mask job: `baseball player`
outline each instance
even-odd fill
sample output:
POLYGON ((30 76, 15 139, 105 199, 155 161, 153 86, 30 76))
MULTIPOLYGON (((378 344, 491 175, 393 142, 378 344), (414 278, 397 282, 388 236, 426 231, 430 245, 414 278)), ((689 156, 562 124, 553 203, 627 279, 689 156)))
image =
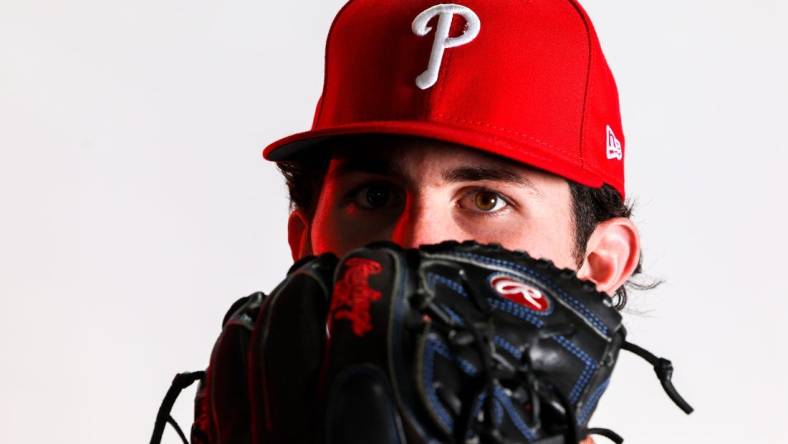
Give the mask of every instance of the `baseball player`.
POLYGON ((338 14, 327 38, 325 78, 312 129, 275 142, 264 149, 264 157, 277 163, 289 187, 292 210, 288 222, 288 240, 296 266, 271 297, 249 296, 231 309, 224 325, 246 326, 243 335, 224 333, 241 351, 218 342, 210 365, 233 370, 214 371, 213 382, 200 391, 193 440, 203 442, 300 442, 314 423, 318 442, 474 441, 491 442, 593 442, 585 425, 604 388, 618 349, 628 345, 609 332, 621 330, 618 314, 598 314, 593 304, 622 307, 626 300, 625 283, 640 270, 640 239, 625 201, 625 145, 616 86, 589 17, 575 0, 465 0, 445 4, 434 0, 350 0, 338 14), (420 331, 442 332, 437 336, 419 333, 415 370, 391 371, 404 361, 391 338, 411 327, 389 327, 378 346, 366 343, 383 324, 396 326, 398 288, 412 284, 407 310, 419 310, 420 331), (519 382, 560 373, 574 361, 581 361, 564 394, 560 382, 539 383, 521 391, 504 370, 510 360, 522 375, 519 382), (538 330, 520 343, 502 332, 507 321, 472 322, 480 312, 492 320, 497 308, 538 330), (555 370, 545 371, 546 353, 523 355, 541 337, 567 356, 555 370), (379 348, 394 349, 364 384, 346 386, 347 368, 364 375, 379 348), (587 325, 602 339, 599 360, 588 359, 580 331, 587 325), (556 274, 533 272, 544 265, 538 258, 549 260, 556 269, 570 270, 577 284, 565 292, 556 274), (581 318, 552 329, 543 318, 561 307, 581 318), (313 291, 325 292, 326 307, 314 308, 317 299, 304 299, 287 312, 288 302, 313 291), (474 304, 441 302, 440 284, 474 304), (318 410, 294 400, 312 393, 326 405, 318 410), (328 317, 327 332, 301 320, 314 310, 318 324, 328 317), (424 276, 424 280, 392 287, 379 283, 390 274, 393 283, 424 276), (582 291, 608 295, 586 305, 582 291), (485 374, 479 389, 463 398, 465 389, 485 374), (292 416, 328 418, 314 422, 293 423, 292 416), (304 330, 316 331, 314 339, 297 339, 304 330), (421 399, 425 407, 407 408, 410 399, 421 399), (291 367, 292 356, 314 356, 291 367), (562 418, 562 427, 550 426, 553 416, 562 418), (427 269, 438 257, 445 266, 427 269), (233 403, 248 403, 253 407, 238 410, 233 403), (244 357, 231 367, 229 355, 244 357), (392 244, 362 249, 381 240, 392 244), (308 276, 313 280, 300 284, 296 276, 308 276), (358 400, 377 392, 366 405, 358 400), (418 271, 402 278, 404 268, 418 271), (358 362, 367 349, 372 357, 358 362), (528 258, 507 252, 526 251, 528 258), (388 311, 375 311, 389 301, 388 311), (355 346, 341 345, 343 336, 355 346), (412 382, 397 379, 414 374, 412 382))
POLYGON ((594 281, 600 290, 614 295, 639 267, 640 239, 624 202, 624 143, 616 87, 589 18, 575 1, 546 1, 482 1, 448 4, 426 1, 350 1, 338 15, 328 36, 325 84, 311 131, 286 138, 265 148, 264 157, 277 162, 288 182, 293 208, 287 229, 293 258, 333 251, 340 255, 373 240, 385 239, 410 247, 448 239, 493 242, 553 260, 557 265, 577 269, 581 278, 594 281))

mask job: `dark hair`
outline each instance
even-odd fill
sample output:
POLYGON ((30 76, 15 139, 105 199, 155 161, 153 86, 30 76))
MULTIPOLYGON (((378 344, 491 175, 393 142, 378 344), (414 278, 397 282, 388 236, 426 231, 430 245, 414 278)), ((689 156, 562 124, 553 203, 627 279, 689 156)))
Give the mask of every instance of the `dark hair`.
POLYGON ((312 155, 299 157, 291 160, 277 162, 277 166, 284 177, 288 189, 291 209, 298 209, 304 212, 306 217, 311 220, 314 214, 325 174, 327 170, 330 157, 330 150, 313 150, 312 155))
MULTIPOLYGON (((629 218, 632 213, 632 205, 625 202, 614 188, 606 185, 600 188, 592 188, 568 180, 571 193, 575 228, 575 244, 573 253, 578 267, 582 264, 587 243, 598 223, 617 217, 629 218)), ((330 150, 321 150, 319 155, 316 150, 311 150, 310 155, 286 161, 281 161, 276 164, 284 177, 289 192, 291 209, 300 209, 310 220, 314 215, 323 180, 330 158, 330 150)), ((626 284, 617 289, 614 296, 616 308, 621 309, 625 306, 628 298, 627 287, 639 289, 647 289, 655 287, 659 283, 638 283, 631 279, 626 284)), ((642 256, 634 272, 632 277, 642 272, 642 256)))

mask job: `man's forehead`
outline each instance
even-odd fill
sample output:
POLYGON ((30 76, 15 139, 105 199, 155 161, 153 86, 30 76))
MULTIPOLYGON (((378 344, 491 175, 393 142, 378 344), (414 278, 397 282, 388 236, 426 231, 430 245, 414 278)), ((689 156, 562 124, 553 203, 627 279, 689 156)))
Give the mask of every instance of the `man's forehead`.
POLYGON ((346 139, 332 143, 330 175, 341 176, 361 172, 389 176, 407 176, 410 171, 428 169, 444 182, 497 181, 521 185, 531 188, 538 192, 531 179, 533 175, 544 175, 548 174, 525 165, 464 146, 435 140, 394 136, 367 136, 346 139))
POLYGON ((447 162, 454 166, 464 164, 499 168, 512 172, 527 172, 536 170, 526 165, 501 157, 480 151, 474 148, 443 141, 421 138, 390 135, 366 135, 336 139, 326 144, 326 148, 331 149, 331 162, 364 169, 379 170, 402 167, 406 164, 418 164, 432 161, 447 162))

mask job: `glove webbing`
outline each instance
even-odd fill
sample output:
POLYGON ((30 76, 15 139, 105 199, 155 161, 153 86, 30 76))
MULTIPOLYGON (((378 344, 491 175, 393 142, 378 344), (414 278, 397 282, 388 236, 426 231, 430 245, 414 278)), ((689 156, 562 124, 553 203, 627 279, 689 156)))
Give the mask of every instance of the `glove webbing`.
MULTIPOLYGON (((465 325, 459 326, 448 317, 434 302, 430 299, 422 301, 422 309, 426 309, 450 327, 451 331, 449 337, 454 338, 453 345, 460 345, 457 336, 457 328, 466 330, 473 338, 472 342, 476 345, 481 356, 486 383, 486 387, 481 391, 488 391, 485 401, 485 419, 482 433, 485 438, 495 443, 500 442, 499 437, 491 423, 492 411, 492 392, 494 385, 498 382, 492 371, 492 359, 495 355, 495 345, 487 336, 495 332, 487 331, 483 332, 466 319, 463 313, 459 313, 465 325)), ((624 341, 622 348, 642 358, 651 364, 665 392, 676 405, 687 414, 691 414, 694 410, 689 404, 678 392, 673 385, 671 380, 673 371, 672 363, 667 359, 659 357, 635 344, 624 341)), ((557 390, 553 390, 558 401, 564 407, 568 426, 565 437, 568 442, 575 442, 582 433, 577 427, 571 403, 557 390)), ((473 286, 468 283, 464 270, 460 269, 458 274, 465 290, 467 291, 475 305, 484 313, 490 315, 492 308, 483 296, 478 294, 473 286)), ((623 443, 623 438, 612 430, 604 428, 590 428, 585 430, 586 434, 594 434, 606 437, 617 444, 623 443)), ((461 442, 471 428, 473 418, 464 418, 463 425, 456 432, 455 439, 461 442)), ((532 402, 537 412, 539 408, 539 399, 534 396, 532 402)))
MULTIPOLYGON (((456 347, 473 344, 477 348, 482 364, 482 374, 485 384, 477 393, 476 398, 486 392, 484 408, 484 422, 480 434, 481 442, 499 444, 504 442, 493 423, 494 387, 500 384, 497 377, 500 372, 498 366, 494 369, 493 362, 508 368, 508 363, 498 358, 492 338, 494 333, 492 324, 476 324, 471 321, 460 307, 454 307, 463 324, 457 324, 427 295, 422 294, 423 299, 417 305, 440 321, 434 324, 445 329, 451 344, 456 347)), ((581 433, 577 426, 574 410, 568 399, 555 386, 549 385, 546 391, 556 399, 563 408, 567 426, 564 437, 552 437, 541 440, 534 444, 549 444, 561 442, 577 442, 581 433)), ((494 309, 485 298, 476 292, 475 287, 468 282, 464 270, 460 269, 457 274, 471 300, 482 313, 489 316, 494 309)), ((461 417, 462 426, 455 429, 454 438, 456 442, 464 442, 472 429, 475 418, 471 417, 471 410, 467 406, 461 417)), ((533 421, 538 421, 541 400, 533 388, 528 393, 533 410, 533 421)), ((529 364, 525 363, 522 367, 513 370, 523 374, 526 380, 532 375, 529 364)), ((542 338, 562 334, 565 328, 559 326, 555 331, 543 332, 542 338)), ((599 433, 607 436, 619 436, 611 431, 607 433, 599 433)))

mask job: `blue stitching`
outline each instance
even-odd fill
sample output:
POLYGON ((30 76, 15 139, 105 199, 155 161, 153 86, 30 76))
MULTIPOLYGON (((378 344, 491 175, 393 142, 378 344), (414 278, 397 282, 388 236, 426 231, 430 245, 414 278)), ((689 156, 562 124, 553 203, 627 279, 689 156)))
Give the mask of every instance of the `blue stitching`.
POLYGON ((452 320, 454 322, 458 324, 459 325, 464 325, 464 322, 460 316, 452 309, 446 305, 444 304, 440 304, 441 308, 445 311, 446 311, 449 316, 452 320))
POLYGON ((574 386, 569 396, 571 402, 576 402, 585 386, 588 382, 593 372, 598 366, 590 356, 566 338, 562 336, 556 336, 551 338, 556 341, 583 362, 586 366, 574 386))
MULTIPOLYGON (((532 441, 536 438, 535 434, 522 419, 509 398, 500 386, 496 385, 494 389, 495 406, 503 409, 511 419, 513 424, 528 441, 532 441)), ((476 399, 472 409, 472 417, 477 416, 488 393, 484 392, 476 399)), ((502 421, 502 412, 499 418, 497 410, 495 421, 499 425, 502 421)))
POLYGON ((502 337, 500 336, 495 336, 493 339, 495 343, 508 352, 518 360, 522 359, 523 351, 519 349, 515 346, 502 337))
POLYGON ((436 283, 442 284, 466 298, 468 297, 466 292, 462 285, 454 281, 443 276, 439 275, 435 273, 428 273, 427 278, 429 286, 434 289, 436 283))
MULTIPOLYGON (((477 418, 480 410, 481 410, 482 404, 486 398, 486 392, 482 392, 476 399, 472 407, 471 412, 470 418, 477 418)), ((472 431, 468 430, 467 438, 472 438, 472 431)))
POLYGON ((438 398, 433 382, 434 376, 434 370, 433 361, 434 353, 431 348, 435 347, 438 351, 440 344, 433 340, 428 340, 426 346, 427 348, 424 359, 424 376, 426 384, 426 391, 430 401, 436 413, 444 423, 445 426, 449 429, 453 429, 453 419, 446 410, 445 408, 438 398))
MULTIPOLYGON (((426 355, 424 361, 424 369, 427 392, 428 397, 438 415, 448 428, 453 428, 453 419, 446 410, 436 393, 433 386, 434 374, 434 363, 433 359, 435 352, 458 363, 462 371, 471 376, 478 374, 476 367, 465 359, 453 356, 447 346, 440 341, 430 338, 427 343, 426 355)), ((586 366, 583 372, 570 393, 570 401, 575 402, 597 366, 592 359, 583 351, 562 336, 558 336, 553 339, 582 361, 586 366)), ((495 387, 495 396, 499 403, 495 405, 503 408, 518 429, 529 441, 535 439, 534 433, 521 418, 509 399, 500 387, 495 387)), ((604 392, 609 383, 609 379, 599 386, 591 396, 578 417, 578 424, 582 424, 587 420, 587 416, 604 392)), ((485 396, 484 392, 475 402, 472 411, 477 415, 485 396)), ((500 410, 496 409, 496 423, 500 424, 502 417, 500 410)), ((496 337, 496 342, 506 341, 502 338, 496 337)))
POLYGON ((466 360, 462 358, 453 356, 450 351, 446 345, 433 339, 430 339, 429 343, 434 344, 435 351, 443 356, 448 359, 457 361, 463 371, 470 376, 474 376, 478 374, 478 370, 473 364, 466 360))
POLYGON ((577 423, 581 426, 587 422, 589 415, 596 405, 604 392, 605 392, 610 382, 610 378, 608 378, 598 386, 589 398, 586 403, 581 410, 577 418, 577 423))
POLYGON ((586 316, 591 323, 602 331, 606 337, 608 334, 608 329, 604 323, 592 312, 580 302, 566 293, 565 291, 535 271, 517 264, 498 259, 489 258, 470 253, 455 253, 459 256, 462 256, 482 262, 495 265, 508 267, 533 276, 543 282, 560 295, 565 300, 576 309, 586 316))
POLYGON ((522 320, 524 320, 534 325, 539 328, 543 327, 544 323, 540 318, 534 315, 531 311, 524 308, 513 302, 504 299, 492 298, 488 298, 488 302, 495 308, 501 311, 505 312, 522 320))
POLYGON ((536 438, 535 434, 522 419, 515 409, 508 396, 503 391, 499 386, 495 386, 495 396, 499 401, 507 412, 515 425, 522 434, 530 441, 534 440, 536 438))
MULTIPOLYGON (((551 338, 583 362, 585 367, 572 389, 569 396, 571 402, 576 402, 598 365, 589 355, 563 336, 551 338)), ((544 321, 525 308, 511 301, 501 298, 487 298, 489 303, 495 308, 528 322, 541 329, 544 325, 544 321)), ((588 320, 607 335, 607 327, 599 321, 595 323, 596 318, 588 309, 579 302, 569 296, 561 289, 555 286, 552 282, 548 282, 549 287, 559 293, 573 305, 580 304, 577 308, 592 318, 588 320)), ((538 273, 516 264, 466 253, 458 253, 459 255, 486 262, 509 267, 543 279, 538 273)), ((428 283, 434 287, 435 283, 440 283, 467 298, 467 294, 461 284, 434 273, 428 273, 428 283)), ((473 365, 461 358, 453 358, 446 348, 444 353, 440 353, 449 359, 456 359, 465 373, 474 376, 478 371, 473 365)), ((494 339, 496 343, 519 359, 523 355, 520 351, 497 335, 494 339)), ((461 318, 448 307, 444 307, 453 319, 461 322, 461 318)))
POLYGON ((502 422, 503 418, 503 408, 500 400, 496 399, 496 401, 494 405, 495 423, 498 426, 500 426, 502 422))
MULTIPOLYGON (((530 322, 538 327, 542 327, 544 323, 538 316, 534 315, 533 311, 527 309, 511 301, 500 298, 487 298, 488 302, 500 311, 503 311, 516 317, 530 322)), ((428 273, 428 285, 434 289, 436 283, 439 283, 467 298, 467 294, 461 284, 434 273, 428 273)))

